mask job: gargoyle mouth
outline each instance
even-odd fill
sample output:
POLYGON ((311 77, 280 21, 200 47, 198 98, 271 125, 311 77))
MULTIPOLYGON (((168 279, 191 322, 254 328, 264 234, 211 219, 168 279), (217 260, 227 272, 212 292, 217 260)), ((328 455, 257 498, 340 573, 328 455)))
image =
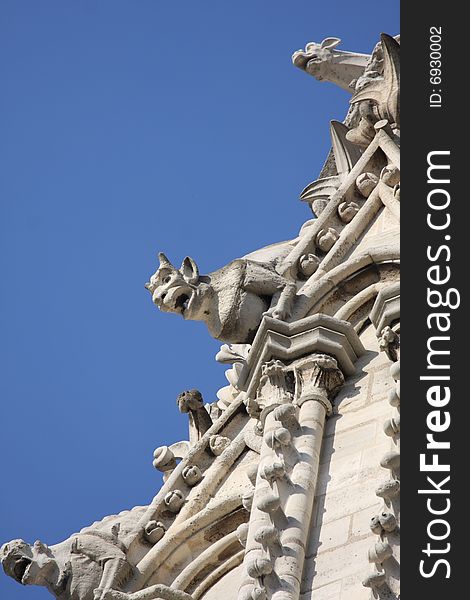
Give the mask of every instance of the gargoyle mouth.
POLYGON ((25 580, 28 574, 29 568, 32 563, 30 559, 25 557, 21 557, 16 560, 12 570, 14 579, 18 582, 24 585, 27 584, 25 580))
POLYGON ((195 291, 188 287, 184 286, 180 286, 169 289, 165 294, 159 296, 156 302, 160 309, 164 311, 177 313, 186 318, 189 314, 192 302, 195 296, 195 291))
POLYGON ((188 295, 184 293, 183 293, 176 299, 175 304, 175 308, 180 309, 182 314, 188 309, 191 300, 191 296, 188 295))
POLYGON ((303 50, 299 50, 295 52, 294 52, 292 56, 292 61, 295 66, 299 68, 304 69, 308 61, 308 54, 303 50))

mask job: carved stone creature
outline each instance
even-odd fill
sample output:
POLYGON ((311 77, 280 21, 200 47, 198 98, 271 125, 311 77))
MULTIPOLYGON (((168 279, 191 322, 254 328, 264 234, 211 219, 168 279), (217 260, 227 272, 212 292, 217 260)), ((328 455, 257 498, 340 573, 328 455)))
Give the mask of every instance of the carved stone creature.
POLYGON ((205 322, 212 336, 228 343, 247 343, 252 341, 264 314, 283 320, 289 317, 296 292, 296 284, 277 273, 273 266, 246 259, 237 259, 220 269, 202 277, 194 260, 188 257, 185 258, 180 269, 173 266, 164 254, 159 254, 160 266, 145 286, 152 294, 152 301, 163 311, 179 314, 189 320, 199 320, 205 322))
POLYGON ((100 600, 193 600, 192 596, 182 591, 174 589, 162 584, 157 584, 133 593, 127 593, 112 589, 104 591, 100 600))
POLYGON ((2 546, 0 550, 0 560, 7 575, 24 585, 36 585, 45 586, 58 600, 101 600, 103 595, 100 591, 115 588, 120 588, 132 574, 132 566, 127 562, 125 548, 116 535, 95 531, 94 532, 80 533, 57 545, 50 547, 38 541, 31 545, 21 540, 14 540, 2 546))
POLYGON ((294 65, 310 74, 320 81, 329 81, 352 93, 351 83, 363 75, 364 70, 370 58, 370 55, 336 50, 336 48, 342 41, 338 38, 333 37, 324 39, 321 43, 311 42, 306 45, 305 51, 299 50, 292 55, 292 60, 294 65))
POLYGON ((398 40, 386 34, 381 34, 381 41, 374 50, 370 63, 361 78, 357 81, 355 92, 350 102, 353 106, 353 111, 356 117, 351 117, 351 121, 357 121, 356 126, 348 132, 346 139, 363 147, 368 145, 375 134, 373 124, 380 120, 387 120, 393 130, 400 130, 400 44, 398 40))
POLYGON ((200 439, 213 424, 212 420, 204 405, 202 394, 198 390, 194 389, 180 393, 177 398, 177 403, 180 413, 189 413, 189 426, 190 442, 194 444, 200 439))

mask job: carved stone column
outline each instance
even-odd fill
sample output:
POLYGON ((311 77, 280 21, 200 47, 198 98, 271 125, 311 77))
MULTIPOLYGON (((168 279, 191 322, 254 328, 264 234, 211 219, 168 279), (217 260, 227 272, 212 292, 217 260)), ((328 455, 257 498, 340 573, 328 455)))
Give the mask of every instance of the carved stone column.
POLYGON ((262 340, 254 340, 252 359, 258 366, 259 374, 252 373, 248 389, 253 390, 253 381, 257 382, 256 391, 248 402, 248 410, 257 421, 258 432, 263 438, 244 558, 246 574, 240 587, 239 600, 298 600, 319 466, 325 419, 332 409, 331 400, 344 381, 344 374, 338 363, 350 374, 352 362, 346 359, 344 352, 354 347, 360 354, 361 348, 354 330, 344 322, 320 314, 289 326, 284 323, 279 326, 271 320, 262 340), (262 363, 255 358, 257 346, 263 344, 266 358, 266 348, 274 338, 278 343, 277 350, 272 358, 262 363), (279 336, 281 327, 286 338, 281 345, 279 336), (283 360, 273 357, 281 354, 283 360))
POLYGON ((383 501, 383 506, 380 512, 371 519, 371 530, 380 537, 369 550, 368 558, 373 567, 362 582, 364 586, 372 588, 377 598, 386 598, 399 595, 400 583, 400 293, 399 282, 380 289, 370 314, 372 323, 376 328, 379 349, 385 353, 391 362, 390 375, 395 384, 389 395, 389 400, 393 412, 383 425, 384 434, 390 437, 393 443, 393 449, 382 456, 380 464, 389 474, 387 479, 377 488, 376 493, 383 501))

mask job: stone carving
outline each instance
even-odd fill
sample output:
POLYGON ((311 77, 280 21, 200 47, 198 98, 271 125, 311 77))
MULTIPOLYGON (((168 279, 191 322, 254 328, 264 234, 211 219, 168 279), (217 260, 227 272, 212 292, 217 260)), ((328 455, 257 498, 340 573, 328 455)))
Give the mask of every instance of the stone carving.
POLYGON ((164 499, 165 504, 172 513, 178 513, 181 509, 184 503, 184 496, 180 490, 170 490, 166 495, 164 499))
MULTIPOLYGON (((399 553, 398 519, 400 482, 399 484, 400 453, 394 449, 384 454, 380 461, 380 466, 390 470, 391 479, 383 484, 376 490, 376 494, 384 500, 385 506, 380 513, 375 515, 371 518, 370 527, 371 531, 379 536, 379 541, 369 548, 368 555, 369 562, 375 563, 375 570, 362 581, 363 586, 378 590, 386 585, 390 594, 399 593, 399 563, 395 556, 395 552, 399 553), (387 561, 394 556, 395 561, 387 561)), ((399 336, 387 324, 381 331, 378 341, 379 346, 393 363, 390 369, 390 373, 395 380, 399 380, 400 372, 400 366, 398 354, 399 346, 399 336)), ((385 315, 393 314, 393 303, 385 310, 386 303, 394 296, 389 292, 379 294, 374 304, 375 311, 374 318, 375 323, 383 322, 385 315)), ((386 420, 383 426, 384 433, 392 439, 394 443, 398 448, 400 429, 400 414, 386 420)), ((391 184, 395 184, 397 173, 393 168, 386 171, 391 184)), ((392 406, 400 406, 395 402, 395 398, 399 399, 394 389, 394 394, 391 399, 392 406)))
POLYGON ((389 480, 379 485, 376 490, 376 495, 387 500, 390 500, 398 495, 400 491, 400 482, 396 480, 389 480))
POLYGON ((121 587, 132 574, 132 568, 126 557, 126 549, 117 537, 117 531, 114 536, 96 531, 76 535, 63 543, 50 547, 38 541, 31 545, 21 540, 15 540, 2 546, 0 553, 0 559, 6 573, 24 585, 38 585, 46 587, 56 598, 79 600, 103 600, 104 590, 121 587))
POLYGON ((356 202, 350 201, 346 201, 341 203, 338 207, 338 213, 341 219, 344 223, 348 223, 352 220, 359 210, 359 206, 356 202))
POLYGON ((204 405, 202 394, 197 389, 185 391, 180 393, 177 398, 177 404, 178 408, 181 413, 188 413, 189 419, 190 442, 194 443, 200 439, 213 424, 212 420, 204 405))
POLYGON ((163 446, 156 449, 153 454, 154 459, 152 463, 155 468, 163 473, 163 480, 166 481, 168 477, 176 467, 178 462, 186 457, 190 449, 190 443, 187 441, 182 441, 169 445, 171 446, 163 446))
POLYGON ((152 293, 152 301, 163 311, 182 315, 186 319, 204 321, 213 337, 229 343, 246 343, 252 340, 264 314, 270 314, 275 318, 283 320, 289 316, 296 291, 296 284, 281 276, 271 266, 244 259, 237 259, 221 269, 202 277, 195 262, 189 257, 185 258, 179 270, 174 267, 163 253, 159 253, 160 265, 145 287, 152 293))
POLYGON ((381 44, 375 50, 372 62, 363 77, 358 80, 355 93, 350 101, 354 105, 358 105, 359 117, 359 124, 347 134, 347 139, 363 147, 367 146, 375 136, 374 124, 382 119, 388 122, 393 129, 400 129, 400 104, 399 100, 400 84, 400 44, 392 37, 386 34, 381 35, 381 44))
POLYGON ((375 572, 368 574, 364 579, 362 583, 366 587, 374 589, 374 590, 379 588, 384 585, 386 581, 386 577, 384 572, 379 572, 375 571, 375 572))
POLYGON ((370 313, 370 318, 377 332, 377 337, 380 337, 381 333, 385 327, 389 326, 393 328, 395 323, 399 320, 400 312, 400 288, 399 281, 380 289, 370 313))
POLYGON ((209 444, 210 449, 212 453, 216 456, 220 456, 224 451, 230 444, 231 440, 226 437, 218 435, 214 435, 210 437, 209 444))
POLYGON ((156 449, 153 454, 154 458, 153 463, 154 468, 163 472, 167 471, 172 470, 176 467, 176 458, 175 456, 168 446, 163 446, 156 449))
POLYGON ((310 253, 301 256, 299 262, 299 268, 301 273, 306 277, 310 277, 318 268, 320 264, 320 258, 314 254, 310 253))
POLYGON ((305 50, 296 51, 292 56, 292 61, 295 66, 305 71, 320 81, 329 81, 348 91, 352 91, 351 87, 359 77, 361 77, 368 62, 370 57, 369 55, 338 50, 336 48, 342 41, 338 38, 333 37, 324 39, 321 43, 311 42, 306 45, 305 50))
POLYGON ((182 476, 185 482, 191 487, 195 485, 201 481, 202 477, 202 473, 200 468, 196 465, 192 465, 184 468, 182 472, 182 476))
POLYGON ((265 513, 273 513, 280 508, 280 499, 278 493, 271 491, 264 494, 259 500, 257 504, 257 508, 261 511, 265 513))
POLYGON ((220 349, 215 358, 219 362, 224 364, 228 364, 245 363, 251 346, 248 344, 223 344, 220 349))
MULTIPOLYGON (((265 590, 267 598, 276 597, 276 591, 283 591, 282 599, 297 600, 304 557, 303 550, 308 538, 301 523, 309 523, 312 504, 311 490, 315 488, 315 476, 318 466, 319 452, 322 442, 322 427, 327 414, 331 412, 331 400, 344 382, 344 377, 334 356, 314 352, 287 365, 278 359, 273 359, 261 365, 257 394, 258 404, 261 410, 259 415, 264 431, 258 475, 259 481, 256 486, 251 520, 253 531, 248 537, 244 561, 246 572, 255 582, 242 581, 238 598, 249 598, 256 588, 265 590), (266 567, 266 573, 254 567, 261 560, 266 567), (289 501, 289 491, 296 488, 295 500, 289 501)), ((256 352, 256 344, 251 350, 256 352)))
POLYGON ((245 547, 246 545, 247 538, 248 532, 248 523, 242 523, 236 530, 236 534, 239 541, 242 546, 245 547))
POLYGON ((264 526, 257 530, 254 536, 255 540, 259 543, 266 549, 267 549, 271 546, 277 545, 278 547, 280 544, 280 532, 276 527, 272 526, 264 526))
POLYGON ((112 589, 104 590, 101 595, 100 600, 193 600, 192 596, 182 591, 174 589, 162 584, 158 584, 133 593, 127 593, 112 589))
POLYGON ((253 488, 252 490, 243 494, 242 499, 242 505, 245 509, 247 512, 251 512, 252 508, 254 492, 253 488))
POLYGON ((153 520, 148 522, 144 529, 144 534, 145 538, 149 543, 154 544, 158 542, 165 535, 166 529, 163 523, 153 520))
POLYGON ((392 330, 390 326, 386 326, 382 331, 378 340, 380 350, 385 352, 387 356, 390 360, 394 362, 398 360, 400 343, 400 339, 396 332, 392 330))
POLYGON ((387 420, 384 424, 383 429, 385 434, 390 437, 393 437, 400 433, 400 415, 391 418, 387 420))
POLYGON ((358 176, 356 180, 356 187, 359 192, 364 198, 368 198, 379 182, 379 179, 374 173, 366 172, 358 176))
POLYGON ((324 354, 317 354, 310 357, 295 365, 296 389, 296 397, 295 402, 300 406, 308 400, 315 400, 323 404, 327 412, 330 413, 332 409, 331 404, 331 400, 344 382, 344 377, 335 358, 324 354))
POLYGON ((323 229, 318 232, 317 237, 317 246, 325 253, 329 251, 333 246, 339 237, 338 232, 334 228, 330 227, 327 229, 323 229))
POLYGON ((369 561, 377 564, 381 564, 393 555, 393 552, 390 546, 387 542, 378 542, 370 548, 369 553, 369 561))
POLYGON ((231 368, 225 371, 225 377, 230 385, 220 388, 217 392, 217 408, 223 411, 234 402, 241 392, 238 386, 238 379, 241 371, 249 353, 250 348, 250 344, 223 344, 215 357, 218 362, 225 364, 232 364, 231 368))

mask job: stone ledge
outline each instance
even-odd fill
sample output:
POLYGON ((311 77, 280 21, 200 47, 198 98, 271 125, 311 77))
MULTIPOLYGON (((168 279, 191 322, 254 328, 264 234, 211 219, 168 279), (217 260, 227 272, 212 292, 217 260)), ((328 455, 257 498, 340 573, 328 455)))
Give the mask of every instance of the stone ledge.
POLYGON ((238 387, 250 395, 258 385, 261 374, 261 366, 273 359, 291 361, 315 352, 329 354, 335 358, 344 375, 352 375, 355 371, 354 363, 365 351, 359 337, 350 323, 321 313, 300 320, 293 323, 288 323, 268 317, 264 317, 254 341, 246 362, 240 374, 238 387))

